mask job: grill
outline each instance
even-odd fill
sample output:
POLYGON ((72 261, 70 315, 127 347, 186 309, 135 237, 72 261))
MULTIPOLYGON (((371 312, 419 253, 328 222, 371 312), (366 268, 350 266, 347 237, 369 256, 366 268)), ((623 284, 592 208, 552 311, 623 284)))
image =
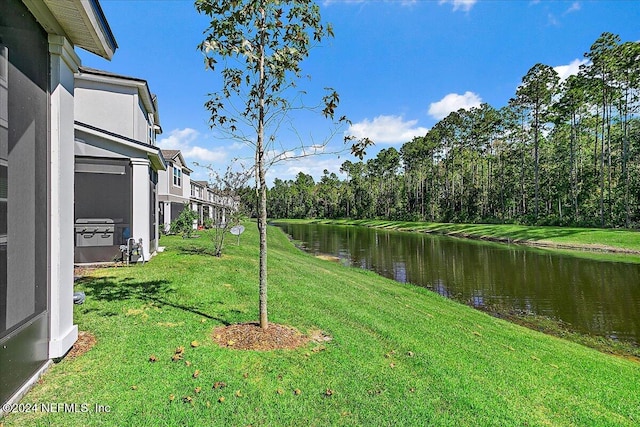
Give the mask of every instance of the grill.
POLYGON ((124 241, 123 237, 124 231, 129 226, 122 223, 122 219, 100 218, 78 218, 75 223, 76 247, 85 247, 108 246, 120 245, 124 241))

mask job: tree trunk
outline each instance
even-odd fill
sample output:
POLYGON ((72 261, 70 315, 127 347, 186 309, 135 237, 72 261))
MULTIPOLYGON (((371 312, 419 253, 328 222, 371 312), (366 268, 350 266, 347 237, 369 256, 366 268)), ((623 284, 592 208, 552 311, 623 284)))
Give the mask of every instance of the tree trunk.
POLYGON ((259 217, 258 221, 259 235, 259 315, 260 317, 259 322, 262 329, 268 329, 267 300, 267 228, 266 195, 266 191, 265 174, 262 156, 260 154, 258 167, 259 185, 259 217))
POLYGON ((264 133, 265 111, 265 61, 264 42, 266 29, 264 24, 265 18, 265 11, 261 9, 262 19, 262 23, 261 27, 263 42, 260 46, 260 82, 259 86, 260 94, 258 129, 256 153, 256 159, 259 200, 258 214, 259 244, 259 323, 261 328, 265 330, 268 328, 267 299, 267 233, 266 188, 264 162, 264 133))

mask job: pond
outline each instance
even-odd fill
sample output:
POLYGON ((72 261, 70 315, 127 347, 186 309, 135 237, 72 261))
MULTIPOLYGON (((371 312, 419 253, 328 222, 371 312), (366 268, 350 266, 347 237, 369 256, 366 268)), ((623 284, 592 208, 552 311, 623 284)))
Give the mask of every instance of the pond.
POLYGON ((295 240, 302 242, 303 249, 315 255, 323 254, 338 257, 343 264, 371 270, 397 281, 426 287, 442 295, 478 307, 523 312, 546 316, 569 324, 570 328, 580 332, 640 344, 640 264, 597 260, 518 245, 507 245, 419 233, 399 232, 363 227, 310 224, 296 224, 280 223, 276 225, 295 240))

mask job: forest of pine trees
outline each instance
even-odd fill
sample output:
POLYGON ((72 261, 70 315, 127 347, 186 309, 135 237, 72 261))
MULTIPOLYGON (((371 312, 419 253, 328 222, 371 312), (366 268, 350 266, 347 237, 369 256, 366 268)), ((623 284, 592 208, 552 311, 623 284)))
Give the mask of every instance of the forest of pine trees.
POLYGON ((268 194, 268 217, 273 218, 375 218, 443 222, 483 222, 639 228, 640 222, 640 42, 622 42, 615 34, 603 33, 584 56, 589 60, 577 74, 562 82, 553 67, 536 63, 524 77, 513 98, 504 107, 497 109, 487 104, 472 109, 453 112, 439 122, 425 135, 404 143, 399 150, 392 147, 381 150, 376 157, 363 162, 345 161, 340 168, 341 176, 326 171, 318 182, 302 172, 293 181, 276 179, 268 194))

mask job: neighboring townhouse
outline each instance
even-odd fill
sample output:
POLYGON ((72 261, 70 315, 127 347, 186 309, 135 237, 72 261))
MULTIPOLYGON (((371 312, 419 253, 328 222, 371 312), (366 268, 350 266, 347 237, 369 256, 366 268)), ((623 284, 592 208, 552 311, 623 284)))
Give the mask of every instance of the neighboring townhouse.
POLYGON ((195 181, 191 180, 191 207, 197 214, 197 226, 203 226, 205 218, 211 218, 210 214, 213 210, 213 207, 208 204, 208 194, 209 190, 207 181, 195 181))
POLYGON ((170 228, 170 224, 177 218, 182 211, 185 204, 190 202, 191 186, 190 175, 193 171, 187 167, 184 158, 179 150, 162 150, 162 153, 167 163, 167 167, 165 171, 159 171, 158 176, 159 223, 164 232, 168 232, 170 228))
POLYGON ((77 325, 73 325, 73 218, 74 206, 74 75, 81 63, 73 47, 81 47, 108 60, 118 47, 97 0, 1 0, 0 9, 0 403, 12 402, 20 398, 50 363, 50 359, 64 356, 77 339, 77 325))
POLYGON ((121 246, 141 245, 140 256, 136 260, 148 260, 156 250, 158 239, 158 201, 157 194, 158 172, 166 169, 165 161, 160 149, 156 145, 156 137, 161 131, 157 101, 145 80, 80 66, 75 78, 75 263, 109 262, 122 258, 121 246))
POLYGON ((227 215, 239 210, 239 200, 236 196, 235 198, 228 195, 221 194, 209 187, 206 192, 206 198, 207 204, 204 208, 204 213, 210 217, 215 225, 221 225, 226 223, 228 219, 227 215))
POLYGON ((219 193, 209 185, 208 181, 195 181, 191 180, 191 208, 198 213, 197 225, 201 226, 205 225, 205 219, 210 218, 212 225, 217 226, 224 225, 227 220, 227 215, 233 211, 237 210, 239 206, 239 202, 231 197, 219 193))
POLYGON ((239 205, 238 201, 230 197, 218 194, 212 189, 207 181, 191 180, 190 176, 193 171, 187 167, 184 158, 179 150, 162 150, 163 155, 167 162, 167 170, 158 172, 158 199, 160 203, 159 209, 160 223, 167 233, 170 229, 170 224, 177 218, 184 208, 185 203, 189 203, 190 208, 198 214, 194 227, 203 226, 207 218, 211 219, 213 225, 225 224, 227 218, 227 214, 238 209, 239 205))

